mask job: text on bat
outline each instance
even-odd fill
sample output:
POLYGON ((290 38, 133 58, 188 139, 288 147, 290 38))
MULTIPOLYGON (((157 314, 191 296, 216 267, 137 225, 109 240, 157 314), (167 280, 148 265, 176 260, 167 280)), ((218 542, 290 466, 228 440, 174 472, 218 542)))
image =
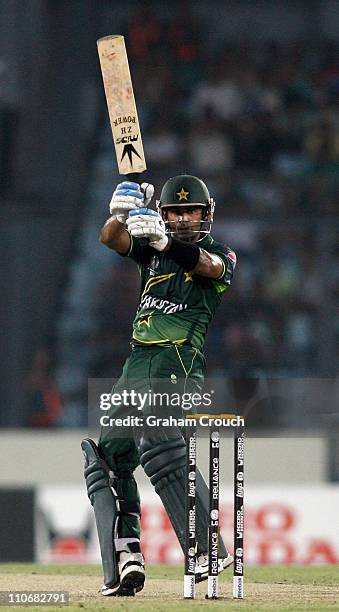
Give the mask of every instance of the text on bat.
POLYGON ((131 136, 126 136, 120 137, 115 140, 116 144, 125 144, 130 142, 134 142, 138 140, 138 135, 129 135, 131 136))
POLYGON ((114 119, 114 126, 117 126, 123 124, 131 123, 135 124, 136 122, 136 117, 134 116, 129 115, 127 116, 118 117, 117 119, 114 119))

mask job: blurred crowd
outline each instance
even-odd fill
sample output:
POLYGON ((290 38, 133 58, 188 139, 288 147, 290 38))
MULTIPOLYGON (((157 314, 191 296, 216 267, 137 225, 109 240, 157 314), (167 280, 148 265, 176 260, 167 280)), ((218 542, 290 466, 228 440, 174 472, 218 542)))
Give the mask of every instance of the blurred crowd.
POLYGON ((225 214, 256 212, 335 212, 339 167, 339 46, 328 40, 315 49, 305 42, 283 47, 271 41, 258 48, 225 46, 212 52, 202 35, 199 25, 184 5, 181 13, 168 23, 163 23, 145 10, 127 24, 126 29, 140 116, 144 131, 148 163, 153 170, 166 171, 168 166, 191 168, 208 179, 216 200, 223 201, 225 214))

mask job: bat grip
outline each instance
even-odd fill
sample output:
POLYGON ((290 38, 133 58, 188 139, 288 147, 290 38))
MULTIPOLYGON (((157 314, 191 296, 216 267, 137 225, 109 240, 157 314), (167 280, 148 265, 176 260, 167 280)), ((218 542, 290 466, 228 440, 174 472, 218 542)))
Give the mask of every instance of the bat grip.
POLYGON ((126 174, 125 176, 128 181, 135 182, 139 184, 140 184, 140 173, 128 173, 130 174, 126 174))
MULTIPOLYGON (((130 174, 126 174, 125 176, 128 181, 135 182, 139 184, 141 183, 140 178, 140 173, 128 173, 130 174)), ((148 245, 149 241, 147 238, 141 238, 140 241, 141 245, 144 246, 148 245)))

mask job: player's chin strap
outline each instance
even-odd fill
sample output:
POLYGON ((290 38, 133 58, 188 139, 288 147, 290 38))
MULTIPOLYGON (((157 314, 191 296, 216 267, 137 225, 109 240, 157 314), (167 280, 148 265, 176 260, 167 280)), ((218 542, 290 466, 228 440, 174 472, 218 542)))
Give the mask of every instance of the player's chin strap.
POLYGON ((88 495, 94 510, 95 517, 101 553, 104 576, 104 583, 106 587, 112 587, 119 582, 116 554, 114 543, 116 536, 117 521, 120 509, 117 495, 114 486, 114 475, 105 462, 100 456, 96 444, 90 439, 86 439, 82 441, 81 446, 85 459, 85 467, 84 474, 86 482, 88 495))

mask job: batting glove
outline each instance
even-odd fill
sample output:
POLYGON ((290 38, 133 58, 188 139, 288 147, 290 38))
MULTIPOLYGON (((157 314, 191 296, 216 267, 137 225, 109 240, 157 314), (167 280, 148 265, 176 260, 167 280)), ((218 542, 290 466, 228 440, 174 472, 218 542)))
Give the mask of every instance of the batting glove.
POLYGON ((164 222, 159 214, 153 210, 145 208, 141 208, 138 210, 132 210, 129 214, 126 224, 128 230, 133 237, 142 238, 148 238, 150 246, 159 251, 163 251, 168 243, 168 238, 165 232, 165 226, 164 222))
POLYGON ((142 193, 144 194, 144 203, 143 207, 148 207, 151 201, 154 194, 154 186, 151 184, 145 182, 140 185, 142 193))
POLYGON ((111 215, 121 223, 125 223, 130 211, 148 205, 153 195, 154 191, 153 185, 146 183, 140 185, 137 183, 128 181, 124 181, 118 185, 113 194, 109 207, 111 215))

